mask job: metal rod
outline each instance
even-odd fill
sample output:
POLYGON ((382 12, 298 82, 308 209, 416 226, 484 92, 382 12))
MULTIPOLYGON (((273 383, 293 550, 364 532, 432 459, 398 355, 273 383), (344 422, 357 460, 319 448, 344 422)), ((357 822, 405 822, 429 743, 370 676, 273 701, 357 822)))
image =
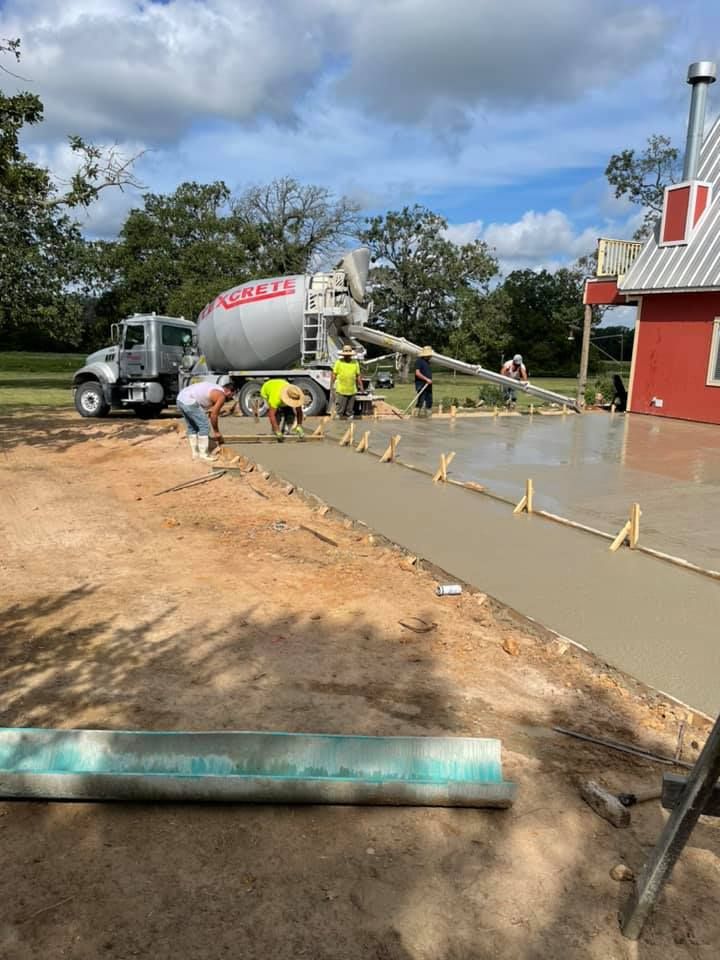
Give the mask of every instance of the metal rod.
POLYGON ((644 867, 631 897, 621 914, 621 928, 625 937, 634 940, 638 939, 665 883, 669 877, 697 822, 711 798, 720 773, 720 717, 718 717, 699 757, 693 768, 686 785, 662 831, 655 847, 644 867))
POLYGON ((693 764, 680 761, 676 761, 671 757, 667 757, 625 744, 599 738, 562 728, 554 725, 553 730, 562 734, 572 737, 597 745, 652 761, 668 765, 676 764, 679 766, 691 769, 693 764))
MULTIPOLYGON (((481 366, 472 364, 439 354, 434 353, 431 360, 439 366, 482 379, 500 386, 523 392, 535 396, 569 407, 577 412, 581 412, 578 402, 569 397, 487 370, 481 366)), ((362 325, 348 325, 342 331, 343 335, 365 342, 394 349, 400 353, 417 356, 422 348, 406 339, 392 336, 362 325)))
POLYGON ((225 474, 225 470, 218 470, 206 476, 182 483, 170 488, 155 493, 154 496, 159 496, 167 493, 181 490, 198 485, 206 483, 219 478, 225 474))

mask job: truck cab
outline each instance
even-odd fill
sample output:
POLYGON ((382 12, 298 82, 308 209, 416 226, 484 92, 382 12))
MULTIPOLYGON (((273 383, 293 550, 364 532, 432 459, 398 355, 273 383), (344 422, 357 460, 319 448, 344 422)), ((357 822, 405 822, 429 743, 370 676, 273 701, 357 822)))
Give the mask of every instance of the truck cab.
POLYGON ((178 393, 184 357, 190 353, 192 340, 196 329, 195 324, 184 319, 153 314, 137 314, 111 326, 111 345, 88 356, 85 365, 73 375, 74 400, 77 411, 84 417, 103 417, 112 409, 131 409, 144 418, 158 416, 163 409, 174 402, 178 393))

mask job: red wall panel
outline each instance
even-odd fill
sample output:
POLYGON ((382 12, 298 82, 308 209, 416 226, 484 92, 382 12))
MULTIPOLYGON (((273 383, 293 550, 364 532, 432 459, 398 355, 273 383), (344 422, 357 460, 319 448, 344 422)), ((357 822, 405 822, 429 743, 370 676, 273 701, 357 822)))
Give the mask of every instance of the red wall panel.
POLYGON ((685 234, 687 217, 690 198, 690 185, 668 188, 665 197, 665 205, 663 231, 661 242, 666 243, 686 240, 685 234))
POLYGON ((720 293, 690 293, 686 294, 661 294, 644 296, 639 312, 634 375, 630 408, 631 412, 720 424, 720 387, 706 385, 714 319, 720 317, 720 293), (661 398, 664 405, 660 408, 650 404, 653 397, 661 398))

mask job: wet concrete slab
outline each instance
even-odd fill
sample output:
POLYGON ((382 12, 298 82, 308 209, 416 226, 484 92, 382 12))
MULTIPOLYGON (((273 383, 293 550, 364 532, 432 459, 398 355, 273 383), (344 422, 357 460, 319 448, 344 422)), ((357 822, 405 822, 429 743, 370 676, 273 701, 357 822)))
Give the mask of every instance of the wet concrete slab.
MULTIPOLYGON (((327 441, 323 444, 248 445, 243 451, 277 474, 315 494, 333 506, 513 608, 591 650, 603 660, 706 713, 714 714, 720 706, 717 678, 720 667, 720 648, 714 639, 720 612, 720 583, 627 549, 611 555, 605 540, 535 517, 513 515, 508 505, 454 486, 433 485, 427 477, 327 441)), ((489 435, 498 448, 514 442, 516 467, 524 469, 534 437, 520 444, 527 428, 520 424, 507 434, 501 432, 510 418, 489 435)), ((439 422, 423 435, 425 423, 402 429, 404 456, 418 460, 437 430, 451 431, 439 422)), ((560 436, 560 429, 573 430, 572 424, 555 423, 548 418, 544 455, 553 447, 558 468, 567 456, 568 438, 560 436)), ((622 421, 610 428, 604 423, 608 444, 618 444, 622 421)), ((377 438, 394 424, 366 424, 377 438)), ((465 433, 469 424, 455 425, 453 439, 465 433)), ((443 436, 432 441, 442 447, 443 436)))
MULTIPOLYGON (((641 543, 713 570, 720 570, 720 427, 645 417, 589 413, 585 415, 482 418, 363 422, 355 425, 356 434, 369 428, 371 450, 382 450, 393 433, 403 436, 398 451, 400 460, 435 471, 441 453, 456 452, 450 473, 455 479, 479 482, 494 492, 518 501, 523 494, 526 479, 532 476, 537 507, 615 534, 627 520, 631 503, 641 503, 641 543)), ((338 435, 339 425, 331 424, 331 432, 338 435)))

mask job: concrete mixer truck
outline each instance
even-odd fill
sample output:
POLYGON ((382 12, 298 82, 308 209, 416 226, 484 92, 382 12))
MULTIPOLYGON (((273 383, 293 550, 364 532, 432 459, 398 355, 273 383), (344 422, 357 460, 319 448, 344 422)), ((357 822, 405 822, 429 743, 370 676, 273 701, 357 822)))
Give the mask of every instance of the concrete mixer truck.
MULTIPOLYGON (((151 315, 134 315, 112 326, 112 345, 93 353, 73 376, 75 407, 83 417, 101 417, 114 408, 134 409, 139 416, 156 416, 165 407, 173 404, 180 388, 193 380, 229 375, 237 385, 240 410, 246 415, 265 412, 260 390, 265 379, 280 376, 301 386, 306 396, 305 415, 319 415, 328 409, 332 366, 343 346, 350 343, 362 357, 365 341, 399 353, 417 355, 420 346, 366 326, 372 309, 366 295, 370 256, 368 248, 361 248, 346 255, 334 271, 250 281, 217 295, 201 312, 196 324, 181 318, 151 315)), ((572 407, 569 398, 436 353, 432 363, 572 407)))

